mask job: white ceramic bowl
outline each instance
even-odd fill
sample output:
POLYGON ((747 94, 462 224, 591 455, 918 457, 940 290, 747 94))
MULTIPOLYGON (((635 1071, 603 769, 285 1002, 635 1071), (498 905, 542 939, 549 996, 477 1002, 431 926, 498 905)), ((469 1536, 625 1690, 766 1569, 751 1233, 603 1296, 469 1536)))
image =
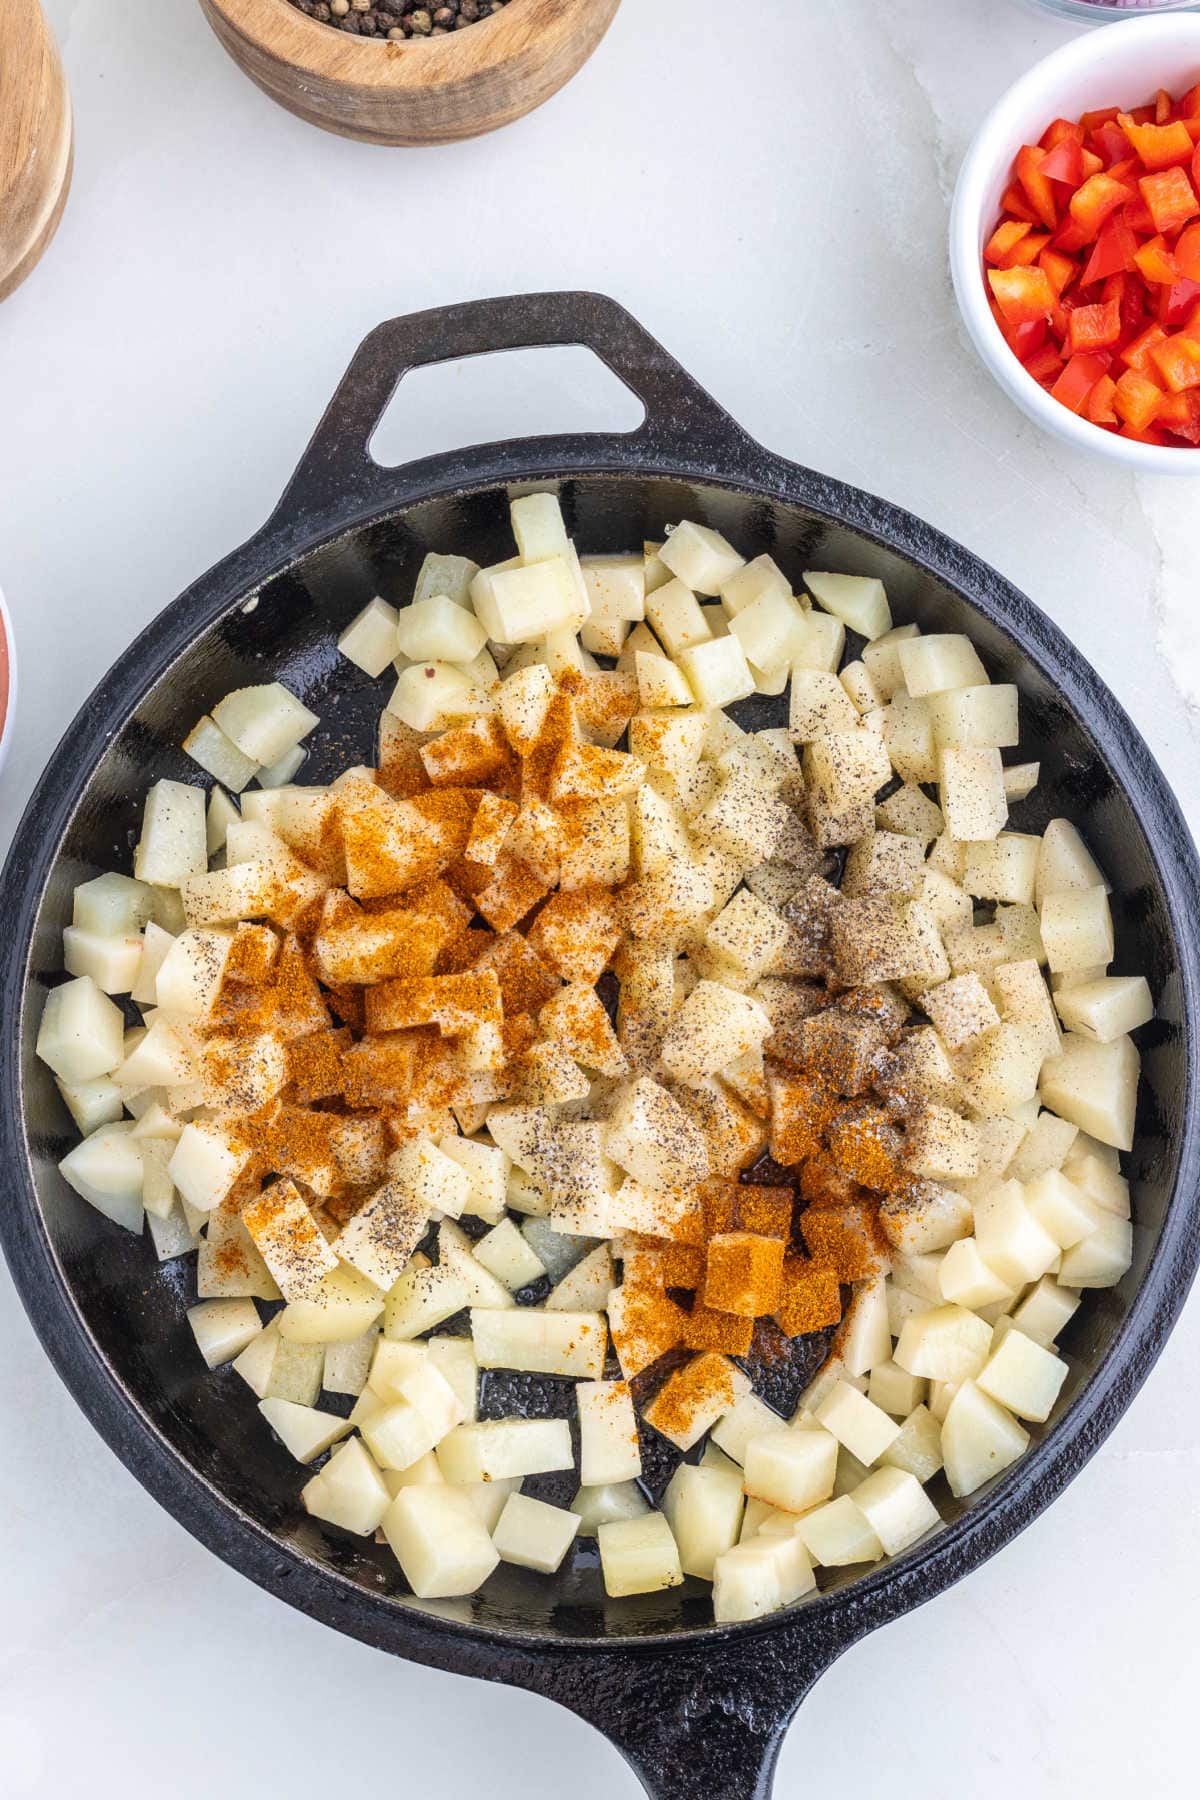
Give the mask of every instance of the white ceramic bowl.
POLYGON ((0 591, 0 767, 2 767, 10 744, 14 719, 17 688, 16 655, 10 618, 2 591, 0 591))
POLYGON ((1134 18, 1078 37, 1041 61, 1003 95, 979 128, 961 166, 950 221, 950 263, 958 304, 977 352, 997 382, 1030 418, 1067 442, 1143 472, 1200 475, 1200 448, 1146 445, 1120 437, 1077 416, 1054 399, 1028 374, 1006 343, 988 308, 981 252, 996 223, 1015 154, 1023 143, 1035 143, 1055 117, 1077 118, 1082 112, 1112 105, 1128 108, 1145 103, 1160 86, 1178 95, 1200 80, 1200 14, 1134 18))

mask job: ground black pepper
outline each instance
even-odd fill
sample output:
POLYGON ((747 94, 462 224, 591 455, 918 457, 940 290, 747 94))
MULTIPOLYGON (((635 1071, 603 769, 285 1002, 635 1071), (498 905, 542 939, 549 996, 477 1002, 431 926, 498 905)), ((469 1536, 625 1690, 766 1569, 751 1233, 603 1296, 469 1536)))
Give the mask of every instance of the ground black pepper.
POLYGON ((289 0, 294 7, 317 22, 348 33, 395 42, 416 38, 447 34, 488 18, 508 4, 508 0, 438 0, 435 5, 426 0, 289 0))

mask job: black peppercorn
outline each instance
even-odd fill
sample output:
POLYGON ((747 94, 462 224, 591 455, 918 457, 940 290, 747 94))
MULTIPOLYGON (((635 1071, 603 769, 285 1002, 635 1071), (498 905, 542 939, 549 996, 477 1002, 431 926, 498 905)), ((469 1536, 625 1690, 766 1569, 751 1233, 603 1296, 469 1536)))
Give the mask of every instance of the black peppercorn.
POLYGON ((415 37, 442 36, 491 17, 508 4, 510 0, 289 0, 296 9, 314 21, 354 35, 396 42, 415 37))

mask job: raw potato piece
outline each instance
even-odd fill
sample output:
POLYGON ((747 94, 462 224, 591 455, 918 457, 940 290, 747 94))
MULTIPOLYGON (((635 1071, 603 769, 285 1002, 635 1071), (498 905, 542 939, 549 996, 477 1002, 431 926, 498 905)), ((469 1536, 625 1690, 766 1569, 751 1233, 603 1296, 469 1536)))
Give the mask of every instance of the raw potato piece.
POLYGON ((144 803, 141 836, 134 852, 134 874, 138 881, 177 889, 190 876, 202 873, 207 869, 207 832, 204 789, 175 781, 161 780, 151 787, 144 803))
POLYGON ((1055 994, 1054 1004, 1063 1023, 1069 1030, 1103 1044, 1107 1044, 1149 1022, 1154 1016, 1154 1006, 1149 986, 1144 977, 1117 977, 1105 976, 1069 987, 1055 994))
POLYGON ((942 1448, 947 1479, 955 1496, 961 1498, 967 1496, 1022 1455, 1029 1444, 1029 1435, 1006 1410, 982 1390, 973 1379, 962 1382, 951 1401, 942 1426, 942 1448))
POLYGON ((743 566, 745 560, 719 532, 705 526, 685 520, 674 528, 658 551, 659 561, 697 594, 717 595, 743 566))
POLYGON ((826 1500, 833 1493, 838 1453, 838 1440, 825 1429, 799 1431, 782 1426, 751 1439, 746 1448, 744 1483, 746 1494, 792 1513, 800 1513, 826 1500))
POLYGON ((456 1485, 524 1477, 574 1467, 570 1428, 566 1420, 537 1420, 513 1419, 465 1423, 455 1428, 438 1446, 437 1459, 446 1481, 456 1485))
POLYGON ((941 1521, 937 1510, 914 1475, 892 1468, 882 1468, 874 1472, 853 1491, 852 1498, 872 1527, 886 1554, 897 1555, 909 1547, 941 1521))
POLYGON ((496 1311, 476 1308, 471 1311, 471 1326, 476 1358, 481 1368, 508 1368, 597 1381, 601 1377, 607 1344, 607 1328, 602 1314, 522 1308, 496 1311))
POLYGON ((883 1555, 883 1548, 871 1522, 849 1494, 843 1494, 811 1512, 798 1522, 796 1529, 814 1562, 825 1567, 840 1567, 876 1561, 883 1555))
POLYGON ((846 1381, 840 1381, 815 1410, 817 1421, 864 1465, 868 1467, 878 1460, 899 1434, 901 1426, 846 1381))
POLYGON ((396 609, 379 597, 374 597, 355 617, 338 638, 337 645, 339 652, 372 678, 380 676, 397 654, 396 630, 398 617, 396 609))
POLYGON ((262 1322, 252 1299, 215 1299, 201 1302, 188 1310, 188 1320, 198 1347, 209 1369, 213 1369, 236 1358, 263 1330, 262 1322))
POLYGON ((1008 804, 1004 790, 1001 757, 998 749, 945 749, 938 756, 939 799, 948 830, 956 840, 967 843, 995 839, 1002 831, 1008 816, 1008 804))
POLYGON ((258 1410, 296 1460, 305 1463, 311 1462, 351 1430, 350 1420, 329 1413, 281 1399, 269 1398, 259 1401, 258 1410))
POLYGON ((123 1060, 123 1017, 119 1007, 100 990, 90 976, 80 976, 53 989, 47 994, 37 1041, 37 1055, 63 1080, 72 1084, 91 1081, 115 1071, 123 1060))
POLYGON ((548 1574, 554 1573, 562 1564, 579 1530, 580 1519, 578 1514, 514 1492, 508 1498, 492 1535, 494 1545, 502 1561, 548 1574))
POLYGON ((1047 1059, 1042 1066, 1039 1092, 1045 1107, 1104 1143, 1125 1151, 1132 1149, 1140 1062, 1137 1049, 1127 1035, 1105 1043, 1096 1043, 1070 1032, 1064 1037, 1061 1055, 1047 1059))
POLYGON ((659 1591, 680 1585, 684 1578, 678 1550, 668 1522, 662 1513, 652 1511, 642 1516, 600 1524, 597 1532, 605 1589, 611 1598, 659 1591))
POLYGON ((441 1485, 414 1485, 403 1488, 387 1508, 381 1527, 415 1595, 422 1599, 445 1598, 472 1593, 493 1573, 501 1558, 468 1496, 441 1485))
POLYGON ((682 1572, 711 1582, 717 1559, 738 1542, 745 1505, 739 1470, 731 1466, 728 1472, 719 1468, 682 1464, 676 1471, 663 1497, 663 1509, 678 1547, 682 1572))
POLYGON ((578 1385, 576 1392, 580 1429, 580 1479, 584 1486, 612 1485, 635 1479, 642 1473, 642 1463, 637 1423, 629 1386, 625 1381, 597 1381, 578 1385))
POLYGON ((817 1585, 806 1547, 797 1535, 787 1538, 754 1537, 753 1541, 740 1543, 718 1557, 714 1566, 713 1607, 717 1623, 757 1618, 791 1604, 817 1585))
POLYGON ((381 1473, 360 1441, 355 1438, 348 1441, 335 1452, 323 1469, 306 1484, 301 1496, 306 1509, 312 1516, 361 1536, 369 1537, 379 1528, 391 1502, 389 1491, 381 1473))
POLYGON ((804 571, 805 586, 822 608, 838 618, 850 629, 869 640, 879 639, 893 627, 884 584, 876 578, 852 575, 804 571))
POLYGON ((1046 1422, 1069 1372, 1067 1363, 1016 1329, 1009 1329, 977 1379, 980 1389, 1022 1420, 1046 1422))

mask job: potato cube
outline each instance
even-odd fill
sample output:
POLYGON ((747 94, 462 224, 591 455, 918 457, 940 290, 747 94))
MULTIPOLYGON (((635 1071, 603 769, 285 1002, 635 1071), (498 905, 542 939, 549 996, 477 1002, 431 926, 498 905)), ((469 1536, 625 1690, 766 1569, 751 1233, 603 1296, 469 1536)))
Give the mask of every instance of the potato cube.
POLYGON ((1007 821, 1008 807, 1003 785, 1000 751, 995 749, 943 749, 938 754, 939 799, 948 830, 956 840, 967 843, 995 839, 1007 821))
POLYGON ((739 1471, 683 1464, 676 1471, 663 1496, 663 1510, 676 1543, 683 1573, 712 1581, 717 1558, 737 1544, 745 1505, 739 1471))
POLYGON ((661 1512, 651 1511, 642 1516, 600 1523, 597 1532, 605 1590, 613 1598, 659 1591, 680 1585, 684 1578, 677 1547, 669 1523, 661 1512))
POLYGON ((839 618, 847 627, 869 640, 875 640, 890 632, 892 625, 890 610, 884 585, 878 578, 825 572, 805 571, 804 580, 807 590, 824 610, 839 618))
POLYGON ((301 1498, 310 1515, 364 1537, 369 1537, 377 1530, 391 1502, 391 1497, 378 1467, 358 1439, 350 1439, 337 1450, 323 1469, 308 1482, 302 1491, 301 1498))
POLYGON ((724 581, 720 590, 722 604, 729 618, 733 618, 766 593, 770 592, 791 597, 791 585, 770 555, 762 554, 741 566, 724 581))
POLYGON ((684 1188, 708 1175, 708 1153, 702 1134, 675 1099, 652 1078, 643 1075, 620 1090, 611 1109, 605 1134, 605 1154, 645 1187, 665 1189, 684 1188))
POLYGON ((654 591, 645 602, 645 614, 656 635, 670 657, 678 659, 680 652, 690 646, 709 640, 711 633, 695 594, 681 581, 676 578, 654 591))
POLYGON ((508 1498, 493 1531, 493 1543, 502 1561, 548 1574, 555 1572, 562 1564, 578 1532, 580 1521, 578 1514, 519 1493, 513 1493, 508 1498))
POLYGON ((894 893, 912 897, 919 892, 925 871, 921 845, 918 839, 882 830, 874 830, 853 844, 847 857, 842 882, 842 892, 850 896, 879 895, 894 893))
POLYGON ((977 1037, 1000 1023, 1000 1016, 978 976, 972 973, 952 978, 923 992, 921 1003, 943 1041, 952 1050, 959 1050, 977 1037))
POLYGON ((873 1528, 886 1554, 897 1555, 917 1541, 940 1522, 940 1516, 917 1478, 911 1473, 889 1467, 877 1470, 853 1490, 852 1497, 873 1528))
POLYGON ((792 675, 790 702, 789 735, 795 743, 807 744, 826 735, 853 731, 858 715, 854 705, 837 676, 826 671, 797 668, 792 675))
POLYGON ((455 1269, 423 1265, 415 1259, 387 1294, 384 1329, 389 1339, 410 1340, 433 1328, 463 1309, 467 1303, 467 1290, 461 1275, 455 1269))
POLYGON ((850 1566, 857 1563, 878 1561, 883 1554, 883 1548, 872 1524, 850 1495, 844 1494, 808 1513, 798 1523, 796 1529, 815 1563, 829 1567, 850 1566))
POLYGON ((1149 1022, 1154 1016, 1154 1005, 1149 986, 1144 977, 1118 977, 1104 976, 1063 990, 1056 995, 1054 1003, 1060 1017, 1069 1030, 1103 1044, 1107 1044, 1149 1022))
POLYGON ((404 1487, 392 1501, 383 1517, 382 1529, 416 1597, 426 1599, 449 1597, 473 1593, 497 1567, 500 1558, 484 1525, 466 1496, 437 1485, 404 1487))
MULTIPOLYGON (((891 1345, 885 1283, 883 1277, 876 1277, 856 1285, 838 1340, 839 1350, 847 1375, 852 1377, 863 1376, 890 1358, 891 1345)), ((914 1400, 904 1411, 910 1410, 914 1400)))
POLYGON ((925 783, 938 779, 938 758, 933 736, 932 720, 923 701, 913 699, 901 688, 884 710, 882 725, 883 737, 894 771, 904 782, 925 783))
POLYGON ((788 1606, 815 1587, 815 1577, 806 1547, 797 1535, 782 1537, 755 1537, 754 1542, 743 1542, 722 1553, 715 1561, 713 1573, 713 1614, 718 1623, 756 1618, 788 1606))
POLYGON ((1002 831, 997 837, 987 842, 967 843, 963 884, 968 893, 982 899, 990 899, 1013 904, 1033 904, 1035 879, 1041 840, 1032 836, 1002 831))
POLYGON ((882 740, 868 728, 860 724, 848 730, 830 733, 806 745, 803 761, 805 783, 810 793, 810 803, 819 800, 834 810, 873 799, 876 792, 888 782, 892 772, 887 749, 882 740))
POLYGON ((508 1219, 504 1219, 474 1245, 474 1257, 510 1291, 514 1293, 540 1278, 545 1272, 544 1266, 514 1223, 508 1219))
POLYGON ((960 1382, 977 1375, 986 1362, 991 1342, 991 1327, 959 1304, 945 1304, 908 1320, 903 1327, 894 1352, 894 1360, 911 1374, 945 1382, 960 1382))
POLYGON ((688 997, 669 1025, 660 1051, 663 1065, 677 1080, 694 1085, 752 1051, 759 1050, 772 1029, 767 1012, 750 997, 715 981, 701 980, 688 997))
POLYGON ((1132 1149, 1140 1058, 1129 1036, 1121 1036, 1107 1043, 1097 1043, 1071 1032, 1064 1037, 1061 1055, 1046 1059, 1042 1067, 1039 1090, 1042 1101, 1048 1108, 1102 1142, 1121 1150, 1132 1149))
POLYGON ((581 557, 581 567, 591 606, 589 624, 638 622, 646 616, 645 602, 647 589, 644 561, 640 555, 608 555, 581 557))
POLYGON ((584 1486, 617 1484, 641 1476, 642 1464, 637 1422, 629 1387, 627 1382, 598 1380, 580 1384, 576 1390, 580 1429, 580 1478, 584 1486))
POLYGON ((783 676, 785 686, 787 675, 805 641, 808 615, 791 595, 768 589, 738 612, 731 620, 728 629, 740 645, 749 664, 766 677, 783 676))
POLYGON ((119 936, 143 930, 151 920, 155 898, 153 890, 148 884, 114 872, 98 876, 75 887, 73 895, 73 926, 100 936, 119 936))
POLYGON ((1042 836, 1035 895, 1036 904, 1040 907, 1047 896, 1099 887, 1107 892, 1108 886, 1099 867, 1088 851, 1076 826, 1066 819, 1053 819, 1048 823, 1042 836))
POLYGON ((327 1275, 309 1297, 288 1304, 277 1317, 279 1333, 290 1342, 323 1345, 352 1342, 371 1329, 384 1309, 383 1296, 355 1270, 341 1264, 327 1275))
POLYGON ((251 1155, 250 1145, 216 1122, 190 1122, 184 1128, 168 1163, 168 1174, 185 1201, 201 1212, 209 1212, 225 1199, 251 1155))
POLYGON ((455 1428, 438 1446, 437 1459, 447 1482, 457 1484, 491 1481, 573 1468, 574 1461, 569 1424, 566 1420, 540 1419, 502 1419, 463 1424, 455 1428))
POLYGON ((889 1357, 874 1366, 871 1370, 867 1395, 871 1403, 886 1413, 903 1420, 924 1401, 926 1390, 925 1380, 910 1374, 889 1357))
POLYGON ((718 595, 743 566, 745 561, 721 534, 711 528, 684 520, 672 530, 658 552, 659 561, 697 594, 718 595))
POLYGON ((1015 1290, 985 1262, 975 1238, 969 1237, 960 1240, 949 1247, 939 1269, 940 1290, 944 1299, 971 1310, 976 1310, 1011 1298, 1015 1290))
POLYGON ((733 635, 690 645, 680 651, 677 660, 696 704, 708 708, 724 708, 755 692, 755 682, 740 643, 733 635))
POLYGON ((476 1358, 481 1368, 509 1368, 598 1381, 602 1375, 607 1343, 607 1329, 603 1315, 528 1307, 509 1310, 471 1309, 471 1329, 476 1358))
POLYGON ((1014 1327, 1007 1331, 977 1379, 981 1390, 1021 1419, 1037 1422, 1046 1422, 1070 1370, 1063 1360, 1014 1327))
POLYGON ((905 1159, 908 1167, 917 1175, 936 1180, 956 1180, 970 1178, 979 1172, 979 1142, 976 1126, 946 1106, 935 1104, 922 1106, 908 1124, 905 1148, 905 1159))
POLYGON ((942 1446, 946 1475, 953 1493, 960 1498, 968 1495, 1020 1457, 1029 1444, 1029 1435, 1006 1410, 980 1388, 974 1380, 968 1379, 962 1382, 950 1402, 942 1428, 942 1446))
POLYGON ((779 914, 748 890, 742 889, 728 902, 709 926, 705 935, 705 958, 723 979, 727 973, 741 986, 750 986, 772 967, 789 942, 789 927, 779 914))
POLYGON ((364 607, 339 636, 337 646, 340 653, 373 678, 380 676, 397 654, 396 628, 398 615, 396 609, 377 595, 364 607))
POLYGON ((64 1081, 72 1083, 92 1081, 115 1071, 124 1060, 124 1021, 120 1009, 97 985, 90 975, 81 975, 48 991, 37 1037, 37 1055, 64 1081))
POLYGON ((834 1489, 839 1441, 825 1429, 798 1430, 781 1426, 751 1439, 745 1448, 744 1487, 748 1495, 793 1513, 801 1513, 829 1498, 834 1489))
POLYGON ((982 1114, 993 1115, 1008 1113, 1017 1106, 1032 1100, 1038 1091, 1039 1075, 1043 1065, 1043 1051, 1037 1037, 1028 1026, 1003 1021, 984 1034, 973 1039, 961 1055, 959 1070, 963 1091, 970 1104, 982 1114))
POLYGON ((1013 1314, 1013 1323, 1026 1337, 1048 1349, 1052 1346, 1081 1303, 1079 1294, 1059 1285, 1052 1276, 1044 1276, 1025 1296, 1013 1314))
POLYGON ((880 1460, 880 1466, 897 1468, 913 1475, 922 1483, 928 1482, 942 1467, 940 1424, 924 1404, 916 1407, 902 1425, 900 1434, 880 1460))
POLYGON ((940 808, 915 783, 908 781, 875 808, 875 823, 878 830, 916 838, 923 846, 927 846, 944 832, 945 824, 940 808))
POLYGON ((899 1434, 900 1426, 849 1382, 842 1379, 814 1410, 819 1423, 867 1467, 876 1461, 899 1434))
POLYGON ((189 1309, 187 1315, 197 1346, 210 1370, 238 1357, 263 1330, 262 1321, 251 1298, 207 1299, 189 1309))
POLYGON ((669 1376, 643 1414, 645 1421, 682 1451, 688 1451, 734 1403, 741 1395, 750 1391, 750 1382, 741 1370, 726 1357, 716 1352, 703 1352, 669 1376))
POLYGON ((161 779, 148 790, 143 810, 141 835, 134 852, 134 874, 139 882, 177 889, 190 876, 202 873, 207 869, 207 833, 203 788, 161 779))
POLYGON ((879 1221, 890 1242, 899 1250, 912 1255, 944 1249, 970 1233, 972 1221, 971 1203, 955 1189, 930 1181, 917 1180, 884 1197, 879 1206, 879 1221))
POLYGON ((931 634, 899 640, 895 647, 905 686, 913 698, 987 684, 986 671, 970 639, 962 634, 931 634))
POLYGON ((1015 747, 1019 741, 1018 708, 1018 689, 1008 683, 957 688, 929 695, 926 701, 938 748, 994 748, 1015 747))
POLYGON ((1099 887, 1046 894, 1040 908, 1041 934, 1050 968, 1055 973, 1087 969, 1095 965, 1107 966, 1114 954, 1113 926, 1107 894, 1099 887))
POLYGON ((1032 1215, 1052 1239, 1064 1249, 1082 1241, 1100 1222, 1101 1210, 1086 1194, 1059 1170, 1050 1170, 1037 1175, 1025 1185, 1026 1202, 1032 1215))
POLYGON ((980 1253, 988 1264, 1013 1290, 1038 1279, 1050 1269, 1057 1259, 1060 1247, 1032 1214, 1020 1184, 1014 1181, 991 1180, 974 1197, 975 1231, 980 1253))
POLYGON ((705 1306, 750 1318, 760 1317, 774 1312, 780 1301, 785 1247, 784 1241, 742 1231, 715 1234, 708 1243, 704 1297, 705 1306))
POLYGON ((766 1432, 777 1430, 782 1422, 778 1415, 753 1393, 747 1393, 738 1399, 732 1407, 721 1417, 713 1428, 711 1440, 735 1465, 744 1466, 749 1442, 766 1432))
POLYGON ((1077 1288, 1103 1288, 1117 1285, 1132 1263, 1132 1227, 1129 1220, 1104 1211, 1094 1230, 1084 1239, 1064 1252, 1058 1277, 1065 1286, 1077 1288))

